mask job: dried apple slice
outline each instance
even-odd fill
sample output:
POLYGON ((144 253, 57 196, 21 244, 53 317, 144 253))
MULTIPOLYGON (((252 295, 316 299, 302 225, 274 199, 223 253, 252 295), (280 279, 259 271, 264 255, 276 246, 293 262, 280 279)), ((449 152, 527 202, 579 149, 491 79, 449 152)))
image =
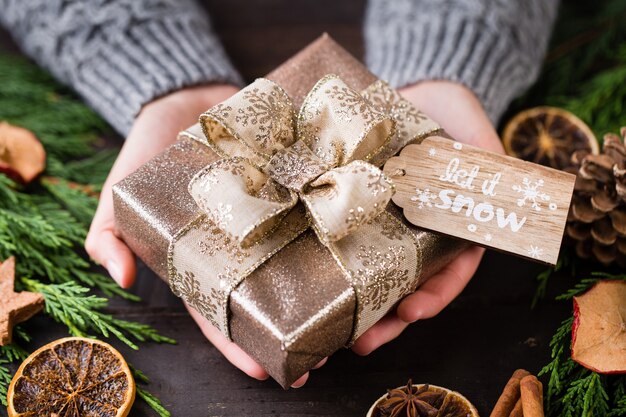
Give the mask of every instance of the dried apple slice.
POLYGON ((26 129, 16 126, 11 125, 5 122, 0 122, 0 172, 4 173, 8 176, 23 183, 29 183, 39 175, 45 169, 46 161, 46 154, 42 145, 33 133, 26 129))
POLYGON ((626 373, 626 281, 616 280, 607 280, 599 282, 583 295, 574 298, 574 320, 572 330, 572 359, 592 371, 605 374, 617 374, 626 373))

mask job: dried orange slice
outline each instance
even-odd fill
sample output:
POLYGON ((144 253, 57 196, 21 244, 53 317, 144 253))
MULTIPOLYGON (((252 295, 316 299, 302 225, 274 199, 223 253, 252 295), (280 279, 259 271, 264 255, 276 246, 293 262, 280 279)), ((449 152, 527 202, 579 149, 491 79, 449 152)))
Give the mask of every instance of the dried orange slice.
POLYGON ((521 112, 508 122, 503 133, 503 144, 507 153, 512 156, 562 170, 572 166, 571 157, 574 152, 579 151, 596 154, 600 151, 596 137, 587 125, 575 115, 565 110, 553 107, 543 106, 534 108, 521 112))
POLYGON ((120 353, 107 343, 92 339, 71 337, 58 340, 42 347, 29 356, 20 366, 10 384, 7 397, 9 417, 61 416, 66 417, 124 417, 128 415, 134 401, 136 388, 130 369, 120 353))
POLYGON ((366 417, 403 417, 408 416, 423 417, 434 416, 457 417, 479 417, 477 409, 473 406, 469 400, 459 393, 445 388, 429 384, 412 384, 410 379, 407 385, 388 390, 388 393, 380 397, 371 407, 366 417))

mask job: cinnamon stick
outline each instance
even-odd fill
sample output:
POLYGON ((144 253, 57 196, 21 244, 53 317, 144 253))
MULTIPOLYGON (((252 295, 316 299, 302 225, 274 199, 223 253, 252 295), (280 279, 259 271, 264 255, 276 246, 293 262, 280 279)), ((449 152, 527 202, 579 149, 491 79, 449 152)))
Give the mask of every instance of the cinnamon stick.
POLYGON ((509 417, 523 417, 523 412, 521 398, 517 400, 513 409, 509 415, 509 417))
POLYGON ((534 376, 530 375, 523 378, 520 382, 521 399, 524 417, 544 417, 543 402, 543 388, 541 382, 534 376))
POLYGON ((490 416, 491 417, 508 417, 511 413, 520 397, 520 383, 521 379, 531 374, 529 372, 523 369, 518 369, 513 374, 507 383, 490 416))

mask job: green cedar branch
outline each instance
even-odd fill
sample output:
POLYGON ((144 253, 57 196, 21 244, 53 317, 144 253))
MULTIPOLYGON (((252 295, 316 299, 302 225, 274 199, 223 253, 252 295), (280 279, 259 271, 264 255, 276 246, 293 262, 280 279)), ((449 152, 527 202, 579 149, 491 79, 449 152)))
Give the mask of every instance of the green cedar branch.
MULTIPOLYGON (((136 385, 136 391, 137 395, 143 400, 161 417, 171 417, 171 412, 165 408, 165 407, 159 399, 139 385, 136 385)), ((129 365, 133 374, 136 384, 149 384, 149 379, 143 372, 136 368, 131 365, 129 365)))
POLYGON ((164 417, 171 417, 171 412, 165 408, 159 399, 149 392, 143 388, 138 386, 136 390, 137 395, 149 405, 159 416, 164 417))
POLYGON ((568 300, 576 296, 581 294, 586 291, 598 282, 602 280, 621 280, 626 281, 626 274, 611 274, 604 272, 592 272, 590 277, 581 279, 575 286, 564 293, 556 297, 557 300, 568 300))
MULTIPOLYGON (((104 142, 100 137, 110 134, 110 129, 98 115, 79 101, 68 88, 60 85, 46 72, 22 57, 0 54, 0 120, 32 130, 43 144, 47 153, 46 176, 25 187, 0 174, 0 260, 13 256, 18 257, 16 287, 20 290, 28 289, 41 291, 46 299, 46 314, 66 325, 72 334, 81 335, 94 332, 102 336, 113 335, 136 349, 135 341, 152 341, 172 343, 172 339, 160 335, 150 326, 116 318, 101 311, 107 304, 107 299, 89 293, 90 289, 97 289, 106 297, 119 296, 137 302, 137 297, 121 289, 109 278, 92 270, 92 265, 82 257, 77 249, 82 248, 89 224, 97 205, 97 199, 72 183, 84 184, 96 193, 100 191, 103 183, 117 155, 117 149, 103 149, 104 142)), ((16 345, 0 348, 0 402, 6 403, 6 389, 11 377, 9 365, 24 359, 27 353, 16 345)), ((161 416, 168 415, 157 399, 142 389, 139 395, 161 416)), ((14 329, 17 338, 26 342, 30 339, 27 333, 19 326, 14 329)))
POLYGON ((96 332, 99 336, 106 337, 114 336, 133 349, 137 350, 138 346, 130 339, 131 337, 140 342, 149 341, 161 343, 176 343, 173 339, 161 335, 152 327, 148 325, 116 318, 109 314, 99 311, 107 306, 109 300, 89 293, 89 288, 83 287, 74 282, 67 282, 60 284, 47 284, 27 278, 21 279, 27 291, 40 292, 45 298, 45 312, 55 320, 65 325, 72 335, 88 337, 90 332, 96 332))
POLYGON ((5 406, 7 405, 7 392, 8 386, 12 378, 12 373, 7 365, 17 361, 22 361, 28 356, 27 352, 14 343, 4 346, 0 346, 0 403, 5 406))
POLYGON ((61 179, 56 183, 42 181, 42 188, 26 190, 5 176, 0 176, 0 258, 4 259, 10 256, 16 256, 19 261, 17 265, 17 275, 31 277, 45 277, 52 282, 60 283, 65 282, 78 281, 92 288, 97 288, 109 297, 115 295, 131 300, 138 301, 138 297, 129 293, 118 286, 110 278, 91 270, 91 265, 74 249, 83 245, 87 228, 98 201, 71 187, 66 180, 61 179))

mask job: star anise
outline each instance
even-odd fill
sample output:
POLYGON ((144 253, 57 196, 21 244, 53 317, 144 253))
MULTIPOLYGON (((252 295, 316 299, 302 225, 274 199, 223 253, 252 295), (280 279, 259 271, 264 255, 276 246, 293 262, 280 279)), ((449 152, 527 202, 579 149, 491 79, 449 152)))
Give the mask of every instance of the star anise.
POLYGON ((446 394, 430 390, 428 384, 418 387, 413 385, 410 379, 405 387, 388 390, 388 396, 378 406, 379 417, 435 417, 438 413, 438 407, 440 407, 446 394))

